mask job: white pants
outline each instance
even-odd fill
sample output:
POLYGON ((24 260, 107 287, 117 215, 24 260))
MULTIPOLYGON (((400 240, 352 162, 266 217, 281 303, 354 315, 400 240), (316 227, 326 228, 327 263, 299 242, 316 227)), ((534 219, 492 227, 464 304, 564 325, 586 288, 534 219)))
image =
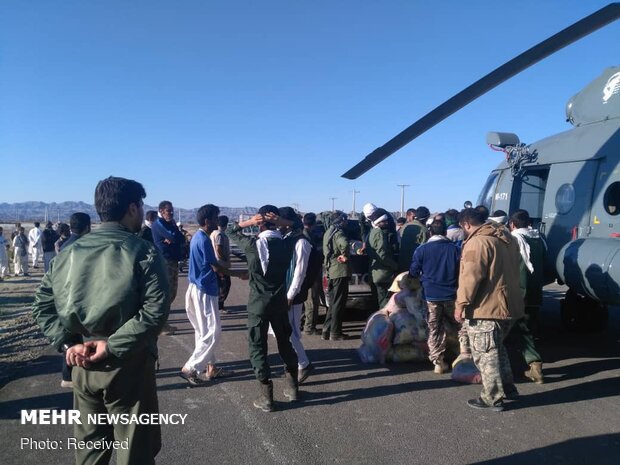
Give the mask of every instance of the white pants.
POLYGON ((15 275, 22 274, 28 274, 28 255, 21 255, 22 247, 16 247, 14 250, 14 261, 15 275))
POLYGON ((32 266, 35 267, 36 267, 38 260, 42 253, 42 249, 39 248, 39 247, 35 247, 31 249, 32 261, 32 266))
POLYGON ((211 296, 203 292, 195 285, 190 283, 187 290, 185 298, 185 303, 187 316, 195 331, 195 349, 185 366, 194 369, 199 372, 205 371, 208 364, 215 364, 216 360, 215 354, 215 350, 221 335, 221 328, 218 301, 218 296, 211 296))
POLYGON ((49 265, 52 259, 56 256, 56 252, 55 251, 51 251, 49 252, 44 252, 44 256, 43 254, 44 260, 44 271, 47 272, 49 268, 49 265))
MULTIPOLYGON (((292 330, 290 341, 298 357, 298 369, 305 369, 310 363, 302 343, 301 340, 301 332, 300 330, 301 318, 303 310, 303 303, 300 304, 292 305, 288 312, 289 322, 291 326, 292 330)), ((274 336, 276 336, 270 324, 269 333, 274 336)))
POLYGON ((4 278, 5 276, 9 274, 8 265, 8 257, 5 246, 0 246, 0 278, 4 278))

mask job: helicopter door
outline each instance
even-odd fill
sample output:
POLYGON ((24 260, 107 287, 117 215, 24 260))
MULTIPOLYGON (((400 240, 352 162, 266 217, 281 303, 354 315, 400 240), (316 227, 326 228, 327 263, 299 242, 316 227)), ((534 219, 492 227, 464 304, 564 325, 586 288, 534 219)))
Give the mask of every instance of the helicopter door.
POLYGON ((526 168, 520 176, 514 178, 510 206, 510 212, 520 209, 526 210, 529 214, 532 221, 533 228, 540 229, 543 216, 543 210, 546 188, 550 170, 549 167, 536 167, 534 168, 526 168))
POLYGON ((551 256, 556 257, 562 247, 573 239, 584 238, 588 237, 590 233, 590 213, 593 197, 593 191, 599 162, 595 160, 553 164, 547 183, 547 194, 544 209, 544 219, 549 249, 551 256))

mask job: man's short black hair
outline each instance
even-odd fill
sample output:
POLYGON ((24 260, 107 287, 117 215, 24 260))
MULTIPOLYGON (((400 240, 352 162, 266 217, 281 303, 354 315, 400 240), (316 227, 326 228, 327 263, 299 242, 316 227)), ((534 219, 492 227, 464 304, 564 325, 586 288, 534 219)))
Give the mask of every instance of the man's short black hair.
POLYGON ((406 222, 406 218, 402 217, 398 217, 400 218, 397 218, 396 223, 402 225, 404 225, 406 222))
POLYGON ((412 214, 416 215, 417 214, 416 209, 412 208, 409 208, 406 212, 407 215, 412 214))
POLYGON ((218 207, 212 204, 207 204, 200 207, 197 212, 196 217, 197 222, 199 226, 206 226, 207 220, 218 216, 220 211, 218 207))
POLYGON ((459 224, 466 222, 473 226, 478 226, 483 224, 486 220, 483 213, 477 208, 466 208, 461 211, 459 215, 459 224))
POLYGON ((489 209, 484 205, 479 205, 474 208, 477 210, 482 214, 483 218, 483 222, 485 222, 489 217, 489 209))
POLYGON ((259 214, 264 215, 268 213, 273 213, 279 216, 280 215, 280 211, 277 207, 273 205, 267 204, 259 208, 258 213, 259 214))
POLYGON ((166 200, 159 202, 158 209, 160 211, 168 208, 172 209, 173 207, 173 206, 171 202, 167 200, 166 200))
POLYGON ((36 221, 38 222, 34 222, 34 226, 35 228, 39 228, 40 226, 40 222, 36 221))
POLYGON ((218 226, 224 228, 226 228, 228 224, 229 220, 229 219, 226 215, 222 215, 218 217, 218 226))
POLYGON ((70 217, 70 228, 72 233, 79 235, 86 233, 90 229, 91 223, 91 219, 89 215, 83 212, 75 212, 70 217))
POLYGON ((445 220, 448 226, 454 224, 458 223, 458 218, 459 212, 455 209, 450 209, 445 212, 445 220))
POLYGON ((127 212, 131 203, 138 204, 146 197, 146 193, 142 184, 136 181, 112 176, 98 182, 95 192, 95 206, 98 214, 102 222, 108 222, 113 221, 120 222, 127 212))
POLYGON ((294 223, 291 228, 296 230, 301 228, 303 226, 298 214, 292 207, 285 206, 287 207, 280 207, 279 209, 281 217, 294 223))
POLYGON ((57 227, 57 231, 59 235, 62 235, 69 236, 70 232, 70 228, 68 224, 64 223, 59 223, 57 227))
POLYGON ((153 210, 150 210, 145 213, 145 219, 148 221, 153 222, 157 220, 158 215, 157 211, 153 210))
POLYGON ((507 216, 507 213, 505 211, 501 210, 495 210, 492 215, 494 217, 498 217, 507 216))
MULTIPOLYGON (((279 210, 276 206, 268 204, 259 208, 258 213, 259 214, 264 215, 268 213, 273 213, 279 216, 280 214, 279 210)), ((268 222, 264 222, 263 226, 268 229, 275 229, 276 225, 274 223, 268 222)))
POLYGON ((317 220, 316 215, 315 213, 311 212, 307 213, 303 216, 303 224, 307 226, 313 226, 315 225, 317 220))
POLYGON ((531 220, 529 213, 526 210, 520 209, 513 212, 511 216, 509 221, 513 223, 516 228, 526 228, 530 226, 531 220))
POLYGON ((432 236, 439 235, 445 236, 447 232, 447 227, 444 221, 440 220, 433 220, 429 227, 430 232, 432 236))

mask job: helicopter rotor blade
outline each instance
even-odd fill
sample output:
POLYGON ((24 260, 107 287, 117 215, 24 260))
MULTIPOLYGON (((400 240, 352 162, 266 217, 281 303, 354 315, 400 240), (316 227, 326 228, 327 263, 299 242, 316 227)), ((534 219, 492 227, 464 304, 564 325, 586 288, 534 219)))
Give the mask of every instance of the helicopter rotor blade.
POLYGON ((376 149, 341 176, 348 179, 356 179, 419 136, 449 116, 502 83, 536 63, 565 47, 616 20, 620 17, 620 3, 612 3, 584 18, 531 48, 496 69, 446 101, 424 116, 390 140, 384 145, 376 149))

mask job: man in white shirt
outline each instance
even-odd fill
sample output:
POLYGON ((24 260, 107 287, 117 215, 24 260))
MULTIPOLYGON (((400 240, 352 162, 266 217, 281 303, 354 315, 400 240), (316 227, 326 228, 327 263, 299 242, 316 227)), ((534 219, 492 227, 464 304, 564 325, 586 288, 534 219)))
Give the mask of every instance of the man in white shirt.
POLYGON ((43 255, 42 250, 41 236, 40 223, 38 222, 34 222, 34 227, 30 230, 28 235, 30 251, 32 258, 32 264, 33 268, 37 268, 38 259, 43 255))
POLYGON ((298 383, 302 383, 307 378, 313 367, 308 358, 301 340, 301 316, 303 312, 303 304, 307 297, 308 287, 304 287, 308 264, 312 246, 302 232, 303 225, 300 219, 293 209, 289 207, 283 207, 279 209, 281 217, 292 222, 292 226, 280 226, 280 231, 285 239, 289 237, 295 241, 294 252, 288 271, 286 280, 287 288, 287 298, 289 307, 288 314, 289 320, 292 330, 290 341, 298 357, 298 383))
POLYGON ((9 274, 8 265, 8 249, 10 248, 10 244, 8 240, 4 237, 3 233, 3 229, 4 228, 0 227, 0 281, 4 280, 4 277, 9 274))

